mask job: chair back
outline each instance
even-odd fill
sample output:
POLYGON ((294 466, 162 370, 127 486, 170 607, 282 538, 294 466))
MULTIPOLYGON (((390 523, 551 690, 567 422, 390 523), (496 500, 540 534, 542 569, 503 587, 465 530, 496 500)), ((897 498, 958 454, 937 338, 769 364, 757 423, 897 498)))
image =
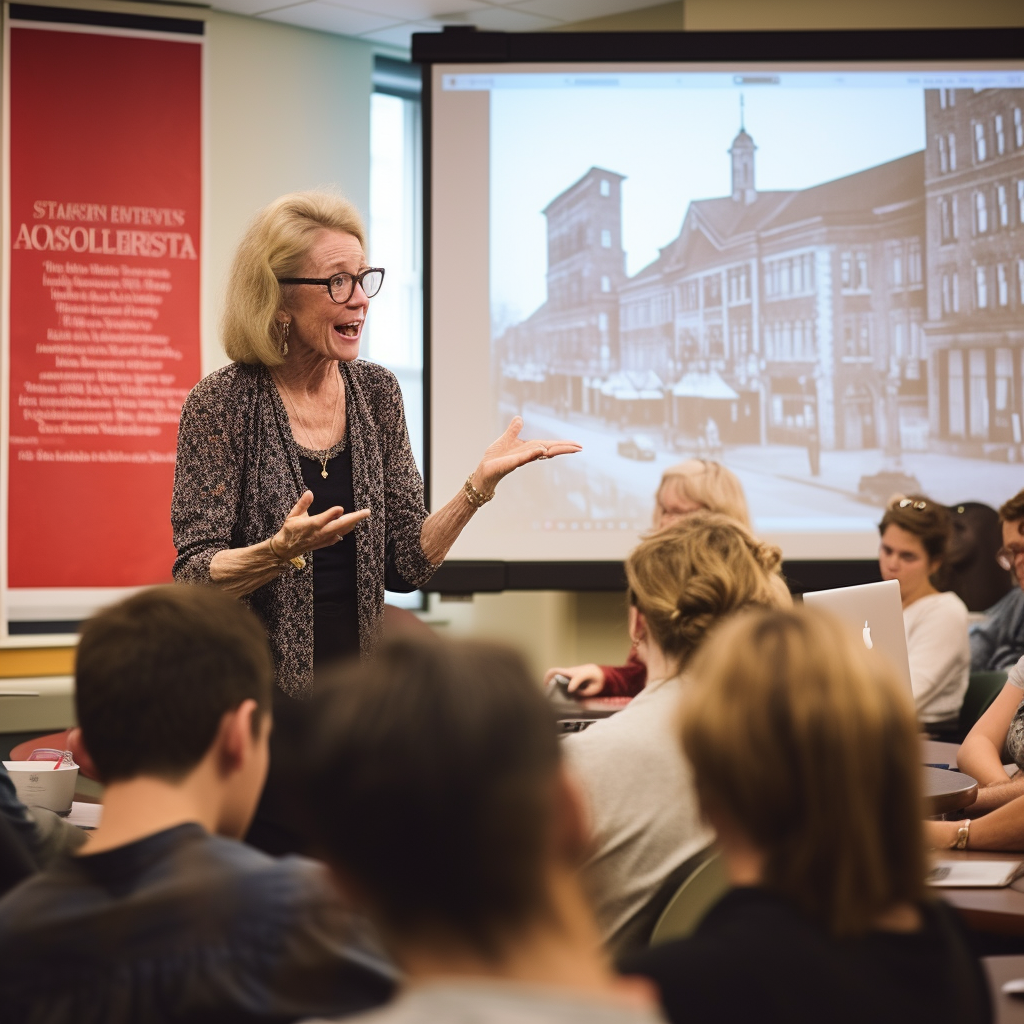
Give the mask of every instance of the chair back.
POLYGON ((1007 673, 1004 669, 995 671, 976 671, 970 673, 968 686, 961 709, 959 719, 959 742, 963 739, 992 703, 1007 681, 1007 673))
POLYGON ((710 909, 730 888, 722 856, 716 852, 701 863, 680 886, 660 916, 651 935, 650 944, 654 946, 673 940, 690 936, 710 909))

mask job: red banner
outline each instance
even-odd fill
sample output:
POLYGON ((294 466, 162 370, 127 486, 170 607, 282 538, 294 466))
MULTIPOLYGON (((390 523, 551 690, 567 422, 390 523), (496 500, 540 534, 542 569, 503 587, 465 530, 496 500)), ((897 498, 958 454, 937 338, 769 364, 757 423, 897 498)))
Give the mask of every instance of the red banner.
POLYGON ((56 30, 12 25, 9 31, 9 345, 7 588, 95 588, 143 585, 169 580, 173 556, 169 516, 178 417, 183 399, 200 375, 201 40, 65 27, 56 30))

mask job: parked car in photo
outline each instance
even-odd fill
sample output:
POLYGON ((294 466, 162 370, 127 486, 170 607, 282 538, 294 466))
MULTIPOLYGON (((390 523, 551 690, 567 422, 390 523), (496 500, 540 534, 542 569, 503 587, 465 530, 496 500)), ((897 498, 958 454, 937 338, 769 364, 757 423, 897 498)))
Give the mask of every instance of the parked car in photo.
POLYGON ((618 455, 640 461, 653 461, 656 456, 656 452, 653 440, 648 436, 641 434, 635 434, 619 442, 617 446, 618 455))

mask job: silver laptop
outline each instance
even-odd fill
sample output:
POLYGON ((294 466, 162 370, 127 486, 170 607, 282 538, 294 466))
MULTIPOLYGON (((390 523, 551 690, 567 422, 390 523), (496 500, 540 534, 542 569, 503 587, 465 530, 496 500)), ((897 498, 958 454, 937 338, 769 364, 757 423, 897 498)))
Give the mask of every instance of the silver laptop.
POLYGON ((826 610, 855 629, 867 646, 883 653, 895 667, 905 683, 908 694, 913 698, 899 581, 890 581, 805 593, 803 599, 806 604, 826 610))

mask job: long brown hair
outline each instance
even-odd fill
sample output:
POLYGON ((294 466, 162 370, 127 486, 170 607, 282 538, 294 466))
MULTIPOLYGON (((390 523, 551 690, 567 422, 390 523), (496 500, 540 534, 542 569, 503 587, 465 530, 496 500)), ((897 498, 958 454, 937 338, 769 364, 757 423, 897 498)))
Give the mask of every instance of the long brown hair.
POLYGON ((752 611, 727 624, 709 640, 691 666, 693 681, 682 714, 682 746, 692 765, 702 807, 725 814, 765 857, 762 884, 790 900, 808 917, 835 935, 863 933, 894 905, 923 900, 925 864, 917 725, 913 704, 888 664, 864 647, 849 629, 819 611, 807 608, 790 611, 752 611))

